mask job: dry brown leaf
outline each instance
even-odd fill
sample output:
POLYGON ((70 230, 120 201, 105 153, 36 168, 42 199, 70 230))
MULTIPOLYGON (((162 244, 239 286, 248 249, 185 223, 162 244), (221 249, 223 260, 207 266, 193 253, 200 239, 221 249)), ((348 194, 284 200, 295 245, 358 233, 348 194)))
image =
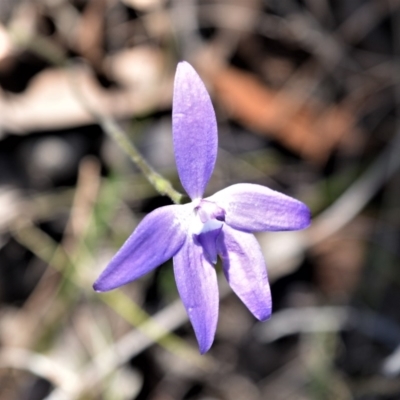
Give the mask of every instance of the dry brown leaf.
POLYGON ((86 7, 79 22, 79 25, 77 29, 76 42, 75 46, 80 53, 94 64, 98 63, 101 59, 103 54, 102 46, 103 42, 104 22, 104 15, 106 7, 106 3, 105 0, 91 0, 86 7))
POLYGON ((11 39, 7 31, 1 23, 0 26, 0 62, 2 61, 9 56, 10 56, 13 51, 14 47, 12 43, 11 39))
POLYGON ((89 70, 82 66, 76 66, 74 71, 70 73, 62 69, 47 69, 35 76, 24 93, 16 95, 6 95, 0 91, 0 125, 3 129, 15 132, 23 132, 44 129, 56 129, 81 125, 93 122, 93 118, 85 109, 73 88, 74 81, 80 92, 88 103, 98 112, 118 118, 128 118, 134 115, 139 115, 170 104, 172 95, 172 76, 165 76, 164 69, 165 62, 161 52, 152 48, 143 48, 139 47, 119 53, 107 60, 107 67, 115 80, 123 85, 123 89, 105 89, 100 86, 89 70))
POLYGON ((219 3, 220 2, 208 3, 202 4, 198 11, 200 18, 222 29, 225 28, 240 32, 250 32, 256 23, 262 8, 262 3, 258 0, 230 0, 232 1, 219 3))
POLYGON ((19 54, 20 49, 17 43, 22 38, 28 38, 32 36, 37 27, 38 13, 34 5, 29 2, 20 2, 15 8, 7 25, 0 24, 0 70, 5 71, 12 69, 14 67, 15 59, 15 55, 19 54))
POLYGON ((321 163, 325 162, 329 155, 339 144, 345 140, 347 145, 352 145, 359 140, 359 133, 355 125, 355 120, 352 114, 339 105, 326 107, 315 102, 303 103, 302 99, 286 92, 278 92, 268 87, 253 75, 232 67, 223 67, 211 72, 206 70, 214 89, 216 98, 229 112, 233 118, 257 132, 270 136, 311 162, 321 163))
POLYGON ((165 1, 166 0, 121 0, 124 4, 128 6, 136 9, 142 11, 147 11, 151 10, 155 8, 159 8, 164 5, 165 1))

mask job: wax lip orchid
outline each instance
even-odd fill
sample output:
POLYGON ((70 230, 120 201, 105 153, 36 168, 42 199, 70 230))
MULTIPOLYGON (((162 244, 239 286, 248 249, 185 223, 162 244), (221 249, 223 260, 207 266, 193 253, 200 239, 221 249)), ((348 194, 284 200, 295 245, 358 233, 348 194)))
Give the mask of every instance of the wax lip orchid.
POLYGON ((297 200, 263 186, 252 184, 234 184, 203 200, 204 191, 215 166, 217 151, 217 125, 214 110, 205 86, 191 65, 186 62, 180 62, 176 71, 173 100, 173 142, 178 173, 182 184, 192 201, 184 205, 172 205, 159 208, 146 216, 117 253, 95 283, 94 289, 101 292, 114 289, 138 278, 152 270, 172 257, 175 277, 178 290, 195 332, 202 354, 209 350, 214 339, 218 319, 219 299, 216 271, 214 265, 220 255, 225 276, 232 289, 257 319, 266 320, 271 316, 271 297, 265 264, 259 244, 252 233, 262 231, 280 231, 305 229, 310 223, 310 212, 307 206, 297 200))

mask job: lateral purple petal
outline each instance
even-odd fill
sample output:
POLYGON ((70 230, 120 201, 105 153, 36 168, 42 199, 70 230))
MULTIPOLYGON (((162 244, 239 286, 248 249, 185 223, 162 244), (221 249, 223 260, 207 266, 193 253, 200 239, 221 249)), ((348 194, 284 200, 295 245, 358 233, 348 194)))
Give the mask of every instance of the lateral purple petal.
POLYGON ((181 249, 175 256, 173 260, 175 278, 178 290, 191 322, 199 345, 200 353, 203 354, 208 351, 213 342, 217 325, 219 305, 219 297, 216 272, 213 265, 204 257, 202 247, 194 243, 192 238, 188 237, 181 249))
POLYGON ((214 111, 210 97, 201 79, 191 65, 186 62, 182 62, 178 64, 175 76, 172 119, 173 125, 173 137, 174 149, 178 173, 182 184, 191 199, 201 198, 212 173, 216 162, 218 140, 217 135, 217 125, 214 111))
POLYGON ((233 290, 257 319, 263 321, 269 318, 271 314, 272 305, 270 289, 267 274, 266 267, 260 247, 256 239, 253 234, 234 230, 225 224, 218 239, 217 244, 222 261, 224 273, 228 282, 233 290))
POLYGON ((268 231, 277 231, 298 230, 306 228, 310 225, 310 210, 306 205, 295 199, 281 193, 260 185, 252 184, 236 184, 220 191, 205 200, 216 202, 217 205, 225 210, 225 223, 234 228, 247 232, 268 231))
POLYGON ((186 237, 187 232, 185 223, 188 211, 188 207, 180 205, 172 205, 159 208, 155 210, 146 216, 112 259, 107 267, 93 285, 94 289, 101 292, 111 290, 130 282, 140 277, 166 261, 175 255, 182 246, 186 237))

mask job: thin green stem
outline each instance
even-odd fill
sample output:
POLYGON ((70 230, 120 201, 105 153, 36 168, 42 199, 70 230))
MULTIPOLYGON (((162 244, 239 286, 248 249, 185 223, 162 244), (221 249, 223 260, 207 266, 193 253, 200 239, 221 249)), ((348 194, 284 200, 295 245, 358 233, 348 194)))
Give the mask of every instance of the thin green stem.
POLYGON ((169 196, 174 203, 178 204, 181 202, 183 195, 174 189, 171 182, 155 171, 142 156, 135 146, 131 142, 123 130, 116 124, 114 120, 108 117, 100 116, 98 115, 96 119, 107 134, 114 139, 115 142, 128 154, 131 159, 138 167, 148 180, 160 194, 169 196))
MULTIPOLYGON (((77 98, 81 104, 86 110, 101 127, 106 134, 113 139, 138 167, 153 187, 162 195, 168 196, 174 203, 179 204, 184 196, 172 187, 171 182, 158 173, 150 166, 130 140, 125 132, 111 117, 103 115, 94 108, 88 101, 80 89, 79 82, 76 81, 76 77, 72 73, 71 78, 71 85, 77 98)), ((66 59, 64 53, 50 40, 44 37, 40 36, 29 37, 18 31, 12 30, 10 35, 15 43, 19 46, 29 49, 52 64, 61 67, 68 68, 71 73, 73 72, 71 68, 72 64, 70 60, 66 59)))

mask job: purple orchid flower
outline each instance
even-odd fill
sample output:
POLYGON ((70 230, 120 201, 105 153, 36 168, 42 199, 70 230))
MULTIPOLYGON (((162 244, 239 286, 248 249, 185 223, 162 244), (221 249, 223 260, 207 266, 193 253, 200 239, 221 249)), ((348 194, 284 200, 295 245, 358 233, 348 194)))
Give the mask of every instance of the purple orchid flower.
POLYGON ((297 230, 306 228, 310 223, 310 212, 307 206, 297 200, 263 186, 252 184, 236 184, 222 190, 207 199, 202 197, 215 165, 217 153, 217 125, 214 110, 205 86, 191 65, 182 61, 178 65, 175 78, 173 102, 173 143, 178 172, 182 184, 192 201, 183 205, 172 205, 159 208, 147 215, 117 253, 95 283, 94 289, 101 292, 111 290, 137 279, 173 257, 174 273, 178 290, 195 332, 201 354, 208 351, 214 339, 218 319, 219 297, 215 266, 218 254, 222 260, 223 271, 231 287, 256 318, 262 321, 271 316, 271 294, 265 264, 260 247, 252 232, 297 230))

